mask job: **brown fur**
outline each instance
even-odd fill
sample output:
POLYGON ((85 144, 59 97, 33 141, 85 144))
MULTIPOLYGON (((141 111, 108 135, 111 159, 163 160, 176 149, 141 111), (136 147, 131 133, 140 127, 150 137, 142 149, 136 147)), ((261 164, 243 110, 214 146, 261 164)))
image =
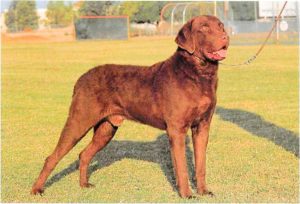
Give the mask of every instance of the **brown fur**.
POLYGON ((45 182, 49 175, 58 163, 90 129, 94 127, 94 135, 92 141, 80 154, 80 186, 85 187, 91 187, 88 182, 87 171, 89 163, 95 154, 103 148, 112 138, 124 119, 134 120, 167 131, 171 148, 171 153, 180 196, 189 198, 192 194, 188 184, 188 173, 186 165, 185 146, 185 139, 188 128, 192 129, 195 159, 195 168, 197 184, 197 193, 213 195, 207 189, 205 181, 205 159, 209 128, 212 116, 215 110, 216 98, 218 61, 208 58, 208 52, 213 52, 222 49, 227 49, 229 40, 227 35, 218 19, 211 16, 199 16, 187 22, 179 32, 176 41, 179 47, 175 53, 168 59, 148 67, 109 64, 97 67, 92 69, 80 77, 75 86, 68 118, 57 145, 54 151, 46 160, 39 177, 31 189, 33 194, 42 193, 45 182))

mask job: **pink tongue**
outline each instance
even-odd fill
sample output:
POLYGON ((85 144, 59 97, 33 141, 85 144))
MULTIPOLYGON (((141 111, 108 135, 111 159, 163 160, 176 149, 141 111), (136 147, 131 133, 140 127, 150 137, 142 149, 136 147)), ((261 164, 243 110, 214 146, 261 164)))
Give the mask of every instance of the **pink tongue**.
POLYGON ((220 57, 225 58, 227 53, 227 50, 223 49, 220 50, 216 52, 220 57))

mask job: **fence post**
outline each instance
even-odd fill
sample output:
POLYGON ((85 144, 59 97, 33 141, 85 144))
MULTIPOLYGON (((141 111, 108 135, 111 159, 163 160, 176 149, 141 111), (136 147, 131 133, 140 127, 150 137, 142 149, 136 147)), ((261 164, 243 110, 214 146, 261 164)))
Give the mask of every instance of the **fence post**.
POLYGON ((300 37, 299 33, 300 29, 300 22, 299 11, 300 13, 299 7, 299 3, 300 2, 296 1, 296 19, 297 25, 298 39, 298 44, 300 41, 300 37))
POLYGON ((214 16, 217 16, 217 1, 214 1, 214 16))
POLYGON ((178 5, 177 3, 173 9, 172 8, 171 19, 171 35, 173 35, 173 31, 174 21, 174 13, 178 5))
POLYGON ((130 37, 130 20, 128 15, 127 17, 127 32, 128 38, 127 39, 131 38, 130 37))
POLYGON ((224 9, 223 7, 224 11, 224 20, 227 21, 228 19, 228 11, 229 7, 228 9, 229 5, 228 6, 229 2, 228 1, 224 1, 224 9))
MULTIPOLYGON (((279 25, 280 17, 278 20, 276 16, 275 15, 276 25, 276 44, 280 43, 279 42, 279 25)), ((279 13, 279 2, 277 2, 276 5, 276 13, 279 13)))
POLYGON ((191 3, 187 3, 185 7, 184 6, 183 15, 183 19, 182 23, 184 24, 185 23, 185 19, 186 11, 188 7, 190 4, 191 3))

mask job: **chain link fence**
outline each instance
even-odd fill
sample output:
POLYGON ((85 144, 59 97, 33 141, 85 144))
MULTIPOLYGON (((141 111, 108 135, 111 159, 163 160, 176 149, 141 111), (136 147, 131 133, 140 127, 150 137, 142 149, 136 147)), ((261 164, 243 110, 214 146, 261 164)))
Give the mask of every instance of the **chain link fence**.
MULTIPOLYGON (((157 34, 168 35, 176 35, 181 26, 189 19, 195 16, 202 15, 215 15, 224 23, 231 40, 231 44, 242 45, 260 44, 265 38, 272 27, 278 14, 284 3, 279 1, 269 2, 263 2, 254 1, 252 2, 196 2, 175 3, 167 5, 165 10, 163 9, 161 20, 157 28, 157 34)), ((298 44, 299 38, 299 2, 295 1, 289 1, 286 8, 283 13, 281 18, 278 22, 275 30, 272 34, 272 36, 268 43, 293 44, 298 44)))
MULTIPOLYGON (((275 22, 275 18, 284 4, 284 1, 223 1, 212 1, 202 2, 172 2, 165 5, 161 11, 160 20, 154 23, 129 23, 131 19, 123 18, 118 18, 116 16, 82 19, 73 19, 72 25, 67 27, 54 29, 46 26, 42 23, 46 20, 45 10, 39 16, 39 29, 34 31, 27 31, 20 33, 7 33, 4 22, 4 13, 1 17, 1 30, 5 37, 15 40, 18 38, 34 38, 47 39, 63 41, 70 41, 78 39, 128 39, 129 37, 148 36, 175 36, 184 23, 193 17, 200 15, 215 15, 224 23, 231 40, 231 44, 240 45, 244 45, 261 44, 264 40, 275 22)), ((299 8, 300 2, 296 1, 288 1, 287 6, 284 11, 280 20, 278 21, 277 26, 268 43, 289 44, 299 44, 299 8)))

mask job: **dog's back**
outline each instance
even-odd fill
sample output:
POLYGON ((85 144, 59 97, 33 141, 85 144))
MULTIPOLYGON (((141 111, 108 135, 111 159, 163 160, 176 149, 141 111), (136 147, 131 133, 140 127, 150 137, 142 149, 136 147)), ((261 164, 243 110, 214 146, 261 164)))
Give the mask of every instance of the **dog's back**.
POLYGON ((106 106, 105 108, 111 111, 114 115, 118 114, 123 116, 128 119, 134 120, 143 123, 148 124, 161 129, 165 129, 165 123, 162 118, 161 101, 160 103, 162 87, 161 80, 157 80, 160 76, 159 70, 162 66, 164 62, 160 62, 148 67, 144 66, 122 65, 108 64, 96 67, 83 74, 78 80, 74 88, 74 95, 82 94, 91 99, 87 101, 94 101, 96 107, 106 106))

